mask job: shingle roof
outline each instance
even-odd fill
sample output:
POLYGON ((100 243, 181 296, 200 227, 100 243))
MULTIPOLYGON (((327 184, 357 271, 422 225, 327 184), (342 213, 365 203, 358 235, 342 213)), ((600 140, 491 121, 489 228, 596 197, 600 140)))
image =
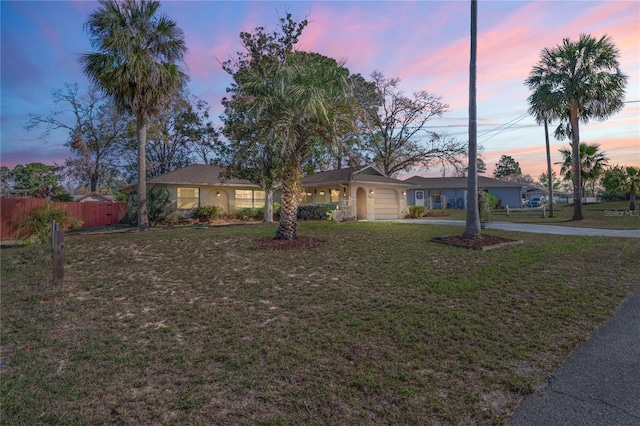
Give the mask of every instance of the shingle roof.
POLYGON ((347 184, 351 182, 370 183, 377 183, 391 185, 399 185, 407 187, 407 182, 387 177, 375 168, 371 166, 367 166, 363 168, 358 168, 352 167, 341 169, 320 172, 309 175, 303 178, 302 182, 305 187, 335 184, 347 184))
MULTIPOLYGON (((220 166, 214 165, 194 164, 162 175, 147 179, 147 184, 169 184, 199 186, 242 186, 259 188, 260 186, 252 183, 248 180, 236 178, 226 178, 222 175, 224 172, 224 168, 220 166)), ((132 185, 122 190, 136 188, 132 185)))
MULTIPOLYGON (((413 176, 405 181, 407 183, 422 188, 443 189, 467 188, 467 177, 438 177, 430 178, 417 176, 413 176)), ((518 183, 495 179, 482 176, 478 176, 478 187, 483 188, 518 188, 523 186, 518 183)))
POLYGON ((95 200, 101 202, 105 202, 110 203, 114 201, 114 197, 110 195, 103 195, 95 191, 84 195, 77 196, 73 197, 75 202, 80 202, 84 200, 89 199, 95 200))

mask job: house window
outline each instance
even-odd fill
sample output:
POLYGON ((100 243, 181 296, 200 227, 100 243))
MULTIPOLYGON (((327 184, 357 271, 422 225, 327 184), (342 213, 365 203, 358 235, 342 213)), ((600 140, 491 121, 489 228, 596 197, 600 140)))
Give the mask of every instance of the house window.
POLYGON ((431 200, 432 203, 440 203, 441 201, 441 191, 439 190, 431 190, 429 193, 431 200))
POLYGON ((199 207, 199 188, 177 188, 177 208, 182 209, 188 209, 195 208, 199 207))
POLYGON ((330 192, 330 202, 333 203, 338 203, 340 200, 340 190, 338 189, 331 189, 330 192))
POLYGON ((235 203, 236 208, 259 208, 264 206, 265 196, 265 192, 260 190, 236 190, 235 193, 236 202, 235 203))

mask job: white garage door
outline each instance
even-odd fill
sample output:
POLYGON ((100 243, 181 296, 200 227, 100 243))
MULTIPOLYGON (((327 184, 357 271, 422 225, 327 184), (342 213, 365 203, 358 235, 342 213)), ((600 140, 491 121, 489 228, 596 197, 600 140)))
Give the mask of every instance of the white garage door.
POLYGON ((398 219, 398 201, 397 192, 392 189, 386 189, 376 188, 374 191, 374 219, 398 219))

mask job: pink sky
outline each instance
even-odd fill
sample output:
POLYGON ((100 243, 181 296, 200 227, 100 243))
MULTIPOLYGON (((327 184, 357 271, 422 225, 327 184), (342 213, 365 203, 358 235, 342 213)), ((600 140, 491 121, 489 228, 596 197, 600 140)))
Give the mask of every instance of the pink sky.
MULTIPOLYGON (((438 95, 451 107, 444 117, 432 121, 433 130, 445 131, 464 141, 467 137, 469 30, 469 3, 465 1, 405 1, 383 2, 347 1, 285 2, 165 2, 161 9, 184 30, 190 51, 187 59, 191 92, 209 102, 212 118, 222 113, 220 102, 231 79, 222 70, 219 62, 234 56, 239 49, 239 33, 261 26, 274 31, 278 17, 289 11, 298 21, 307 16, 310 22, 300 41, 299 48, 346 60, 350 71, 367 77, 375 70, 380 70, 388 77, 398 77, 406 94, 422 89, 438 95)), ((582 32, 598 37, 608 34, 619 48, 622 71, 629 76, 626 101, 640 101, 640 3, 633 1, 578 2, 558 1, 480 1, 478 36, 478 111, 479 137, 489 174, 502 154, 511 155, 519 162, 524 172, 536 178, 546 169, 543 130, 531 117, 525 117, 512 127, 499 133, 500 126, 526 114, 528 90, 523 83, 543 48, 556 46, 566 37, 576 40, 582 32)), ((54 133, 46 143, 39 139, 39 131, 25 132, 22 127, 28 113, 43 114, 54 109, 50 92, 72 82, 88 86, 77 62, 78 55, 91 49, 82 25, 97 6, 94 2, 3 2, 2 7, 2 98, 0 163, 10 167, 31 162, 62 163, 69 154, 65 146, 66 132, 54 133)), ((622 112, 601 123, 596 122, 581 126, 582 142, 600 144, 612 163, 640 166, 640 103, 628 103, 622 112)), ((552 141, 552 162, 560 161, 559 148, 568 146, 568 141, 552 141)))

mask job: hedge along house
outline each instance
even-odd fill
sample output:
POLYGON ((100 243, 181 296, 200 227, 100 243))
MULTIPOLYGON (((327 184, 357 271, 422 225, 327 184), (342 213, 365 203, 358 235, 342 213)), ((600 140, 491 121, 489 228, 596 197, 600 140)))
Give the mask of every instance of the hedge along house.
POLYGON ((314 173, 303 178, 302 183, 304 188, 301 201, 305 203, 328 204, 336 204, 337 207, 333 215, 334 221, 357 220, 397 219, 405 217, 407 210, 406 196, 409 186, 406 182, 387 177, 373 166, 367 166, 360 168, 348 168, 314 173))
MULTIPOLYGON (((417 205, 435 209, 447 208, 458 209, 467 209, 467 177, 452 177, 430 178, 414 176, 404 181, 412 186, 408 191, 407 201, 409 205, 417 205)), ((478 189, 487 191, 499 200, 498 207, 504 207, 519 208, 522 200, 522 184, 495 179, 482 176, 478 176, 478 189)))
MULTIPOLYGON (((265 192, 260 186, 243 179, 224 177, 224 168, 216 165, 210 165, 194 164, 162 175, 147 179, 147 190, 153 190, 162 188, 167 190, 171 201, 177 209, 185 212, 201 206, 211 205, 220 206, 226 211, 249 207, 263 207, 265 203, 265 192)), ((120 190, 124 192, 131 192, 135 190, 135 184, 120 190)))

